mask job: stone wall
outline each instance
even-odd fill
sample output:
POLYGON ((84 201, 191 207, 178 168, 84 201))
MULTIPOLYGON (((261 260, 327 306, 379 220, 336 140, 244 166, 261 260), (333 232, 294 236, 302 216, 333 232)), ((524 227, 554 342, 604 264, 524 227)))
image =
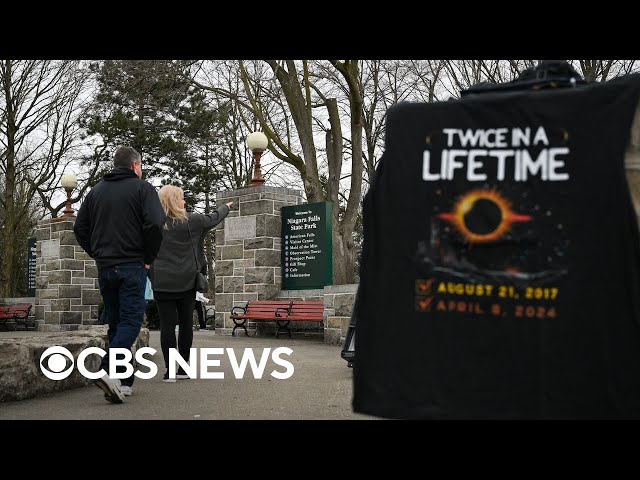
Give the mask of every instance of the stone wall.
MULTIPOLYGON (((297 190, 267 186, 258 186, 217 193, 216 201, 218 206, 232 200, 235 204, 227 218, 216 227, 215 273, 215 303, 216 309, 215 328, 218 333, 230 334, 234 324, 230 317, 232 306, 244 306, 248 300, 270 300, 276 298, 281 288, 281 207, 303 203, 301 192, 297 190)), ((255 333, 255 322, 249 322, 248 328, 255 333)))
MULTIPOLYGON (((345 340, 350 322, 358 284, 344 284, 346 285, 326 286, 322 289, 306 290, 283 290, 279 292, 277 300, 285 300, 324 301, 325 306, 323 328, 323 338, 325 343, 342 345, 345 340)), ((317 329, 317 322, 296 322, 293 328, 297 332, 317 329)), ((264 329, 265 334, 275 333, 275 327, 266 326, 257 331, 260 335, 264 329)))
POLYGON ((101 298, 98 287, 97 268, 94 262, 77 243, 73 231, 75 218, 62 217, 39 221, 36 233, 36 295, 34 311, 39 330, 49 331, 68 330, 77 330, 80 325, 94 324, 98 318, 98 308, 101 298))
MULTIPOLYGON (((317 335, 322 337, 324 343, 342 345, 347 334, 355 300, 358 284, 344 284, 346 285, 326 286, 322 289, 296 290, 280 290, 274 300, 323 301, 325 307, 324 314, 323 331, 318 332, 318 322, 297 322, 291 325, 292 331, 307 336, 317 335)), ((276 327, 275 322, 249 322, 250 327, 257 336, 267 336, 275 334, 276 327)), ((238 301, 238 305, 244 306, 247 301, 238 301)))
POLYGON ((337 344, 342 345, 346 337, 353 310, 358 284, 346 284, 342 285, 328 286, 324 287, 324 294, 326 323, 324 335, 324 342, 330 344, 337 344))
MULTIPOLYGON (((281 207, 305 203, 299 190, 262 186, 217 193, 217 205, 233 200, 235 206, 227 218, 216 227, 215 300, 216 311, 215 326, 217 333, 230 334, 234 325, 230 317, 232 306, 245 306, 248 300, 290 300, 325 301, 325 318, 322 332, 318 332, 318 322, 296 322, 293 329, 299 333, 322 336, 325 343, 342 344, 346 336, 353 306, 357 284, 333 286, 310 290, 281 290, 281 207)), ((275 322, 250 322, 246 323, 250 334, 271 335, 275 332, 275 322)))
MULTIPOLYGON (((280 290, 276 299, 278 300, 297 301, 324 301, 324 289, 309 289, 307 290, 280 290)), ((322 331, 318 330, 319 322, 291 322, 290 327, 293 332, 300 333, 307 335, 317 335, 323 339, 326 328, 326 312, 325 310, 324 319, 322 326, 322 331)), ((276 326, 275 322, 258 322, 258 335, 274 335, 276 330, 276 326)))

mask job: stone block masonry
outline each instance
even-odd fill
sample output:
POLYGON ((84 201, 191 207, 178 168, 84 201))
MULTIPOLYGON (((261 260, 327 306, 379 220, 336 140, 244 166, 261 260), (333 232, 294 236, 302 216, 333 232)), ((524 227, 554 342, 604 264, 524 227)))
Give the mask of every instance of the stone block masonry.
MULTIPOLYGON (((285 300, 324 301, 324 332, 323 330, 324 343, 342 345, 347 334, 355 300, 358 284, 346 284, 344 285, 336 285, 326 286, 322 289, 304 290, 282 290, 278 293, 277 300, 285 300)), ((312 322, 298 322, 295 327, 302 330, 316 327, 317 325, 312 322)))
MULTIPOLYGON (((234 208, 227 218, 216 227, 215 301, 216 307, 215 329, 222 334, 230 334, 234 324, 230 317, 233 306, 244 306, 248 300, 312 300, 325 302, 325 315, 323 333, 317 333, 318 323, 312 322, 296 322, 295 332, 313 331, 322 336, 325 343, 343 344, 347 333, 358 284, 329 286, 314 290, 281 290, 281 207, 291 205, 298 205, 304 203, 300 190, 261 186, 217 193, 217 205, 234 200, 234 208)), ((268 322, 248 322, 249 334, 255 334, 258 327, 260 335, 269 335, 275 331, 275 326, 268 322)))
POLYGON ((89 257, 77 243, 73 231, 75 218, 61 217, 39 221, 36 232, 36 292, 34 313, 39 330, 44 331, 78 330, 81 325, 91 325, 97 322, 97 312, 101 298, 98 287, 97 270, 94 260, 89 257))
MULTIPOLYGON (((281 206, 304 204, 300 190, 267 186, 248 187, 230 191, 218 192, 216 199, 218 206, 232 200, 235 206, 225 220, 216 227, 216 262, 214 271, 215 277, 216 331, 225 334, 230 334, 234 324, 230 317, 232 306, 244 306, 248 300, 274 300, 281 288, 280 242, 281 206)), ((250 321, 249 329, 255 333, 255 325, 250 321)))

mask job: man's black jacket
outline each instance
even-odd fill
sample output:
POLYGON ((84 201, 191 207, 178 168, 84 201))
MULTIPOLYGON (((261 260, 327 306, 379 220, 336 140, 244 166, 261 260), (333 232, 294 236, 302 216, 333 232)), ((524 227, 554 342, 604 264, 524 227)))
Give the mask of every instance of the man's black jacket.
POLYGON ((160 247, 165 216, 155 189, 151 184, 142 180, 131 170, 123 168, 116 168, 105 176, 89 193, 80 207, 74 227, 74 232, 80 246, 95 260, 98 267, 103 268, 125 262, 142 261, 147 264, 151 264, 157 255, 160 247))

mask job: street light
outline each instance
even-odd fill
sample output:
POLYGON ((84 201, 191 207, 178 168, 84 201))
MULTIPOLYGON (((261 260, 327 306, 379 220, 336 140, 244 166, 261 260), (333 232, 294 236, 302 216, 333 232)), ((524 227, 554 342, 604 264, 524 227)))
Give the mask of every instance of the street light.
POLYGON ((258 186, 264 184, 265 181, 261 174, 260 161, 261 155, 268 146, 268 139, 264 133, 260 132, 253 132, 247 136, 247 146, 253 153, 255 162, 254 173, 253 177, 250 182, 250 186, 258 186))
POLYGON ((76 188, 77 184, 77 180, 74 174, 64 174, 61 179, 61 185, 65 190, 67 194, 66 206, 62 216, 69 217, 75 217, 74 212, 71 206, 71 192, 76 188))

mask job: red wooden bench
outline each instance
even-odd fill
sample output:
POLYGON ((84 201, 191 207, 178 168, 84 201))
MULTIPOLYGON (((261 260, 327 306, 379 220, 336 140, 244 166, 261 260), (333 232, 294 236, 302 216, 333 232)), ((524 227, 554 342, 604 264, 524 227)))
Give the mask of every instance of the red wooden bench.
POLYGON ((247 336, 249 335, 246 326, 246 320, 263 321, 276 321, 276 310, 287 310, 291 306, 291 301, 263 301, 253 300, 248 302, 245 307, 233 306, 230 318, 234 321, 234 327, 232 331, 232 336, 235 336, 235 330, 238 328, 243 328, 247 336))
POLYGON ((244 328, 247 336, 246 320, 261 321, 275 321, 277 326, 276 333, 276 338, 279 338, 279 334, 281 330, 285 330, 291 339, 291 332, 289 328, 289 323, 293 321, 319 322, 323 322, 324 304, 322 301, 249 301, 246 307, 233 307, 231 317, 235 324, 232 334, 235 335, 235 329, 239 327, 244 328), (236 309, 242 310, 242 314, 235 313, 236 309))
POLYGON ((29 316, 32 305, 28 304, 20 304, 16 305, 6 305, 0 306, 0 324, 7 326, 9 325, 8 321, 12 320, 15 322, 13 326, 15 331, 17 325, 21 325, 25 327, 25 329, 34 328, 36 327, 35 320, 30 320, 29 316))

